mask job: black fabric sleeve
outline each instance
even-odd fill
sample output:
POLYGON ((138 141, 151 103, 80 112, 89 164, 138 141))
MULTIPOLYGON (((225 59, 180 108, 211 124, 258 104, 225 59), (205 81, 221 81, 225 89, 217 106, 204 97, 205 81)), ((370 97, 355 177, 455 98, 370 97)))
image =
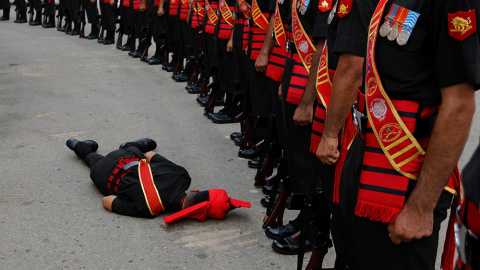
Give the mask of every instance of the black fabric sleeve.
POLYGON ((159 154, 156 154, 151 158, 150 163, 164 163, 168 162, 169 163, 173 163, 167 159, 159 154))
POLYGON ((314 38, 312 39, 325 38, 327 37, 327 23, 330 12, 323 12, 318 10, 317 13, 315 20, 315 23, 312 36, 314 38))
POLYGON ((365 57, 367 49, 368 30, 371 18, 379 1, 380 0, 363 0, 359 1, 353 1, 350 14, 340 19, 338 23, 337 38, 333 50, 336 53, 346 52, 361 57, 365 57))
POLYGON ((472 83, 476 89, 480 89, 480 36, 478 32, 480 29, 480 5, 478 0, 462 1, 450 0, 448 1, 438 1, 437 7, 429 30, 434 33, 435 59, 435 76, 439 87, 442 88, 463 83, 472 83), (476 31, 462 41, 450 36, 450 31, 453 26, 451 20, 448 19, 448 14, 455 14, 458 12, 466 12, 475 9, 476 24, 476 31))
POLYGON ((132 202, 121 197, 118 197, 113 200, 112 205, 112 212, 122 215, 124 215, 136 217, 153 218, 155 216, 153 216, 149 213, 145 213, 141 210, 132 202))
POLYGON ((274 14, 275 12, 276 6, 276 2, 278 1, 274 0, 269 0, 269 13, 274 14))

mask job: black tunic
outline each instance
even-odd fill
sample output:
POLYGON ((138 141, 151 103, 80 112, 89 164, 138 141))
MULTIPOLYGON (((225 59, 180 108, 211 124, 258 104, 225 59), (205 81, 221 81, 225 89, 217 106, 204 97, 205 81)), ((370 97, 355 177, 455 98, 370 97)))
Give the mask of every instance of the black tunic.
MULTIPOLYGON (((157 153, 150 161, 150 165, 154 181, 162 202, 166 211, 175 210, 179 209, 180 203, 191 183, 191 179, 187 171, 182 167, 170 161, 157 153)), ((133 166, 120 181, 117 191, 113 194, 118 196, 113 202, 112 207, 112 211, 119 214, 140 217, 153 217, 148 209, 138 175, 137 166, 133 166)), ((134 147, 130 147, 125 150, 117 150, 110 153, 102 159, 97 162, 93 168, 90 176, 97 187, 104 195, 108 195, 107 185, 108 180, 120 159, 127 157, 130 158, 136 157, 142 159, 146 158, 141 151, 134 147)))

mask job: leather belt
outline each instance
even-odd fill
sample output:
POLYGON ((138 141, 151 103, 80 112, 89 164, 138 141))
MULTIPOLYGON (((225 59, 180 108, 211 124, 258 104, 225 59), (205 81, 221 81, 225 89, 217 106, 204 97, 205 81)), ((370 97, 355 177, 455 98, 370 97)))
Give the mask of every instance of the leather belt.
POLYGON ((125 172, 126 171, 134 166, 138 165, 139 163, 139 161, 135 161, 128 163, 123 166, 122 168, 125 172))
POLYGON ((117 190, 121 178, 131 169, 135 166, 138 166, 139 162, 140 161, 134 161, 127 163, 120 167, 117 165, 116 169, 111 173, 113 174, 109 177, 109 181, 107 184, 107 190, 109 194, 115 194, 117 190))

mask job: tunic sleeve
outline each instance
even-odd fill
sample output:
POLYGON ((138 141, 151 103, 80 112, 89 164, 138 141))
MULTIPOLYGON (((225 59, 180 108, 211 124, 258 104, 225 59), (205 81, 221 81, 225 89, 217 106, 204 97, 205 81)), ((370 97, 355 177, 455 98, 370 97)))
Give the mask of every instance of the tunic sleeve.
POLYGON ((144 213, 135 203, 125 199, 121 197, 118 197, 113 200, 112 205, 112 212, 122 215, 137 217, 153 218, 155 216, 153 216, 149 213, 144 213))

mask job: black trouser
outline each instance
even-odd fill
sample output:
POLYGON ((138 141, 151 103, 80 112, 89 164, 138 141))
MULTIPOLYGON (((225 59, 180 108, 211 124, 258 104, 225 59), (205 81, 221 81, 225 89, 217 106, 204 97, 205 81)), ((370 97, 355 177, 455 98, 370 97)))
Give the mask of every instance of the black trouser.
POLYGON ((80 11, 80 0, 69 0, 67 1, 68 9, 68 21, 72 22, 77 22, 80 20, 80 16, 76 14, 80 11))
POLYGON ((146 33, 141 31, 143 30, 142 29, 147 26, 148 26, 148 22, 146 12, 141 12, 138 10, 133 10, 132 17, 132 22, 133 26, 132 31, 133 29, 133 35, 135 38, 139 38, 141 41, 144 37, 145 39, 146 33))
POLYGON ((179 39, 178 28, 178 22, 179 20, 177 15, 170 15, 166 12, 165 11, 166 15, 162 16, 163 17, 167 16, 165 20, 166 20, 166 28, 165 26, 166 34, 166 43, 168 52, 174 53, 178 53, 178 48, 179 44, 178 37, 179 39))
POLYGON ((124 1, 128 1, 129 3, 129 0, 121 0, 120 3, 119 9, 120 19, 120 28, 123 33, 124 34, 128 36, 132 35, 132 8, 123 6, 124 1))
POLYGON ((217 62, 215 50, 215 46, 214 35, 212 34, 206 33, 204 30, 203 38, 204 44, 203 42, 204 48, 204 60, 206 76, 209 77, 211 76, 211 68, 213 67, 217 67, 217 62))
MULTIPOLYGON (((6 10, 11 8, 11 5, 9 0, 0 0, 0 9, 2 9, 6 10)), ((5 13, 4 15, 6 15, 5 13)))
POLYGON ((188 24, 186 20, 179 20, 179 34, 180 32, 179 39, 179 57, 182 58, 188 58, 193 55, 193 38, 190 25, 188 24))
POLYGON ((91 3, 90 0, 82 0, 86 13, 88 20, 89 23, 95 25, 93 26, 97 26, 99 23, 98 15, 99 13, 96 3, 91 3))
POLYGON ((117 6, 116 3, 112 6, 108 3, 104 3, 104 2, 105 1, 101 0, 100 4, 101 18, 101 22, 103 30, 110 31, 115 31, 116 29, 115 19, 117 6))
POLYGON ((288 57, 286 60, 283 78, 282 91, 282 103, 285 138, 286 139, 284 144, 288 167, 290 176, 294 184, 292 186, 294 192, 299 192, 304 193, 308 188, 308 183, 315 175, 316 158, 314 154, 310 152, 311 131, 312 125, 304 126, 295 125, 293 118, 297 106, 286 101, 289 83, 291 79, 293 68, 295 61, 288 57))
POLYGON ((42 4, 41 0, 31 0, 29 1, 31 5, 32 5, 36 12, 40 12, 41 14, 42 10, 42 4))
POLYGON ((54 0, 43 0, 44 6, 45 7, 44 12, 46 16, 54 16, 55 14, 55 5, 54 0))
MULTIPOLYGON (((361 139, 357 136, 351 146, 347 155, 340 185, 340 206, 348 227, 347 233, 351 243, 349 251, 349 266, 353 269, 358 269, 381 270, 387 269, 398 270, 402 269, 417 270, 434 270, 439 237, 439 233, 441 222, 446 219, 448 210, 451 205, 453 195, 444 190, 441 195, 434 211, 433 232, 431 236, 420 239, 415 239, 408 243, 403 243, 396 245, 391 242, 387 228, 388 224, 386 223, 372 221, 367 218, 361 218, 354 215, 354 211, 356 203, 360 181, 360 177, 363 161, 363 155, 365 151, 365 141, 361 139)), ((416 181, 411 180, 407 192, 407 198, 413 189, 416 181)))
POLYGON ((217 57, 218 73, 219 80, 220 84, 220 91, 228 93, 233 93, 235 89, 234 88, 234 68, 232 68, 235 64, 232 52, 227 52, 227 45, 229 40, 217 38, 215 41, 215 48, 217 57))
POLYGON ((68 8, 68 4, 66 3, 70 0, 59 0, 58 16, 59 15, 61 17, 65 17, 66 21, 69 21, 68 17, 69 15, 68 8))
POLYGON ((27 12, 27 10, 26 1, 24 0, 16 0, 16 7, 18 12, 27 12))

